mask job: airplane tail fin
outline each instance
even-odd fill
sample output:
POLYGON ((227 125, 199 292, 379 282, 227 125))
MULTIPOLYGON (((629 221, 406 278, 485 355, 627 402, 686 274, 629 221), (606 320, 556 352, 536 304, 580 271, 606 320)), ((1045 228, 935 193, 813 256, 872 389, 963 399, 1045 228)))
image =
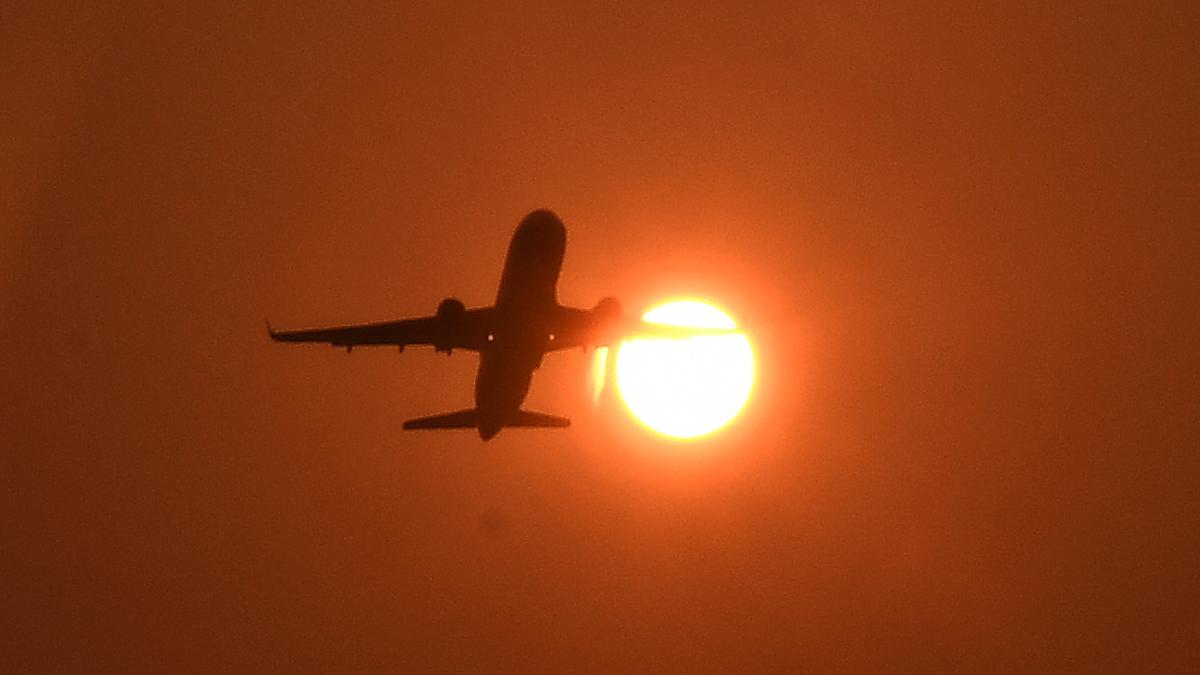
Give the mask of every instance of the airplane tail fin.
POLYGON ((476 409, 468 409, 449 413, 412 419, 404 422, 403 428, 407 430, 420 429, 451 429, 474 428, 478 423, 478 413, 476 409))
MULTIPOLYGON (((468 409, 449 413, 417 418, 406 421, 402 427, 407 430, 428 429, 455 429, 476 428, 479 423, 479 415, 477 409, 468 409)), ((570 420, 566 418, 532 411, 518 410, 514 416, 503 423, 501 427, 541 427, 562 428, 570 425, 570 420)))

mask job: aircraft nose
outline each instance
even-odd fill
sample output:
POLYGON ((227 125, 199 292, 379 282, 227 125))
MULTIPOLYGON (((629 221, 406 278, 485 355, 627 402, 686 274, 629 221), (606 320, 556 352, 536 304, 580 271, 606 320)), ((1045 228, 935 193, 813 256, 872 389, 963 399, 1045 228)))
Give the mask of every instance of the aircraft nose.
POLYGON ((553 211, 546 209, 538 209, 531 212, 525 216, 520 224, 521 227, 536 230, 555 233, 564 231, 564 226, 561 219, 553 211))
POLYGON ((526 246, 538 249, 544 248, 550 251, 565 247, 565 226, 559 217, 552 211, 541 209, 532 212, 523 218, 518 227, 516 235, 516 239, 526 246))

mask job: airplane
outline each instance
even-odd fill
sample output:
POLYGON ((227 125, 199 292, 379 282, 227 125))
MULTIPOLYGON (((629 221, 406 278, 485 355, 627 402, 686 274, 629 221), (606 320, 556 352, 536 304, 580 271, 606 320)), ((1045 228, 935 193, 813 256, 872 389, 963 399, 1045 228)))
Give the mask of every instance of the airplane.
POLYGON ((677 338, 730 333, 723 329, 680 327, 649 323, 624 314, 619 300, 605 296, 591 310, 559 305, 556 289, 565 251, 566 233, 563 223, 554 212, 540 208, 526 215, 517 226, 509 245, 494 305, 469 309, 457 297, 443 299, 432 316, 353 326, 302 330, 277 331, 267 325, 269 335, 274 341, 327 343, 350 350, 358 346, 397 346, 401 352, 410 345, 427 345, 442 353, 452 354, 455 349, 476 351, 481 355, 475 383, 475 408, 412 419, 403 423, 403 429, 476 429, 483 442, 489 440, 506 427, 564 428, 571 424, 568 418, 522 409, 533 375, 548 351, 607 346, 635 336, 677 338))

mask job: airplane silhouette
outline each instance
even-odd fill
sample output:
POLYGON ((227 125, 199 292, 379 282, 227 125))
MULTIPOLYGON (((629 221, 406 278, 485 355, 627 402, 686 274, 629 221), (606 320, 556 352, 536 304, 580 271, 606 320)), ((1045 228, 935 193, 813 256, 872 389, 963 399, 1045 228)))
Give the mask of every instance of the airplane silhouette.
POLYGON ((557 285, 565 249, 566 237, 564 223, 550 210, 535 210, 522 219, 510 242, 494 306, 469 309, 457 298, 445 298, 432 316, 355 326, 304 330, 276 331, 267 326, 271 339, 283 342, 319 342, 347 348, 369 345, 398 346, 401 351, 408 345, 431 345, 436 351, 451 354, 455 349, 476 350, 481 356, 475 381, 475 408, 408 420, 403 429, 476 429, 485 442, 505 427, 567 427, 571 422, 567 418, 521 409, 534 373, 546 353, 570 348, 606 346, 636 336, 677 338, 730 333, 722 329, 690 328, 654 324, 624 315, 619 301, 607 296, 590 309, 567 307, 557 302, 557 285))

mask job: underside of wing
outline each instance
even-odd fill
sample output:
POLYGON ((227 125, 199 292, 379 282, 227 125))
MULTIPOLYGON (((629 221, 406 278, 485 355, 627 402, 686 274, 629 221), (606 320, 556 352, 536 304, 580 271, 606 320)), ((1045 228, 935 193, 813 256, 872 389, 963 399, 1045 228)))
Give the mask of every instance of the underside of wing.
POLYGON ((480 350, 486 342, 490 329, 491 307, 471 310, 466 310, 451 316, 438 315, 393 321, 341 327, 298 330, 275 331, 268 323, 268 331, 272 339, 281 342, 315 342, 350 348, 358 346, 386 345, 403 347, 411 345, 430 345, 441 351, 456 349, 480 350))

